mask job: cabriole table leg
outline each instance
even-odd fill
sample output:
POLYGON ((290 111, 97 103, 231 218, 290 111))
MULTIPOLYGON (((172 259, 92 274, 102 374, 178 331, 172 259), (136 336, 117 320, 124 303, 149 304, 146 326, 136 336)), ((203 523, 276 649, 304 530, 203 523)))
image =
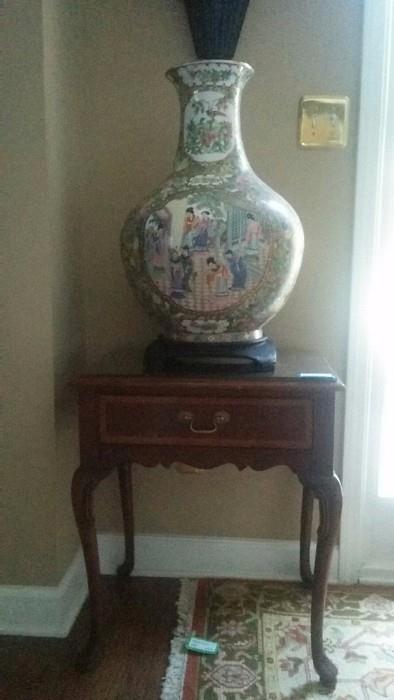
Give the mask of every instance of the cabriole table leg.
POLYGON ((102 584, 100 576, 100 567, 93 504, 93 494, 97 484, 109 474, 112 468, 96 470, 81 466, 74 473, 71 490, 73 509, 83 551, 87 575, 91 618, 89 639, 85 648, 79 656, 77 664, 80 670, 88 670, 94 666, 99 656, 99 646, 102 621, 102 584))
POLYGON ((311 637, 312 655, 314 666, 320 678, 322 685, 329 689, 335 689, 337 674, 337 668, 325 653, 323 645, 323 624, 329 571, 333 549, 335 544, 339 526, 342 504, 342 491, 340 481, 336 474, 332 476, 314 480, 309 480, 304 485, 311 489, 314 495, 319 500, 320 518, 312 592, 311 625, 311 637))
POLYGON ((131 471, 132 467, 129 463, 118 467, 118 474, 120 495, 123 521, 125 544, 125 561, 118 567, 117 572, 118 576, 122 578, 129 576, 134 567, 134 531, 133 508, 132 479, 131 471))
POLYGON ((310 563, 310 555, 311 533, 313 513, 313 508, 314 498, 312 490, 304 486, 303 493, 301 519, 300 544, 300 575, 304 585, 308 588, 312 588, 313 582, 313 575, 310 563))

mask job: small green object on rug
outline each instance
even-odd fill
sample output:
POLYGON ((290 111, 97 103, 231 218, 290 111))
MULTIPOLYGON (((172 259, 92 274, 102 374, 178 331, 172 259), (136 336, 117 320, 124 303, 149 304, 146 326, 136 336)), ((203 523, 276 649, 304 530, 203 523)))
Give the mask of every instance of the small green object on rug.
POLYGON ((212 641, 198 637, 197 638, 193 633, 188 639, 185 644, 185 649, 188 651, 203 654, 214 655, 218 653, 219 647, 217 642, 212 641))

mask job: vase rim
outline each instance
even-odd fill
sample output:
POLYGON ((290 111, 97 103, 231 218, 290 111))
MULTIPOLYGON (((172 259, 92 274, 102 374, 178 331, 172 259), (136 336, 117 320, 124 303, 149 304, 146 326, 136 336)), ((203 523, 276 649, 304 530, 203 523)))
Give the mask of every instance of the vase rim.
POLYGON ((165 73, 166 77, 171 77, 172 74, 184 68, 189 68, 190 66, 194 66, 210 64, 222 64, 244 68, 246 72, 248 72, 251 77, 254 73, 254 69, 251 65, 246 62, 242 61, 238 61, 223 59, 207 59, 201 60, 191 61, 175 66, 169 68, 165 73))

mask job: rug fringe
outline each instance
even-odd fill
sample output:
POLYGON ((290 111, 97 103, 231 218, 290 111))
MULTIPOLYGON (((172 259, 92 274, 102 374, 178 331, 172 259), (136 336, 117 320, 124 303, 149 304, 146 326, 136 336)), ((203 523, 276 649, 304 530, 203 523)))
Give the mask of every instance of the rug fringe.
POLYGON ((167 670, 164 678, 160 700, 180 700, 182 691, 186 665, 187 661, 187 655, 184 650, 184 645, 186 637, 192 632, 192 628, 194 605, 198 582, 197 580, 181 579, 181 587, 177 603, 177 613, 178 619, 176 628, 171 643, 171 648, 167 670))

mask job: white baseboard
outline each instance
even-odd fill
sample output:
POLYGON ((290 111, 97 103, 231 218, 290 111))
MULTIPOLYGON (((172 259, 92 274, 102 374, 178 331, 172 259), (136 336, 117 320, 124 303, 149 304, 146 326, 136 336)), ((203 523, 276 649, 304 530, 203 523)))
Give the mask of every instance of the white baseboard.
POLYGON ((79 550, 58 586, 0 586, 0 634, 7 635, 17 635, 47 637, 66 637, 83 604, 87 594, 87 583, 81 549, 79 550))
MULTIPOLYGON (((136 563, 133 575, 139 576, 186 577, 220 577, 284 580, 299 580, 299 543, 295 540, 269 540, 220 537, 210 537, 158 535, 144 535, 137 535, 135 540, 136 554, 136 563)), ((102 572, 106 574, 113 574, 123 555, 123 540, 121 535, 104 533, 99 538, 100 555, 102 572)), ((338 553, 335 549, 331 571, 331 582, 338 582, 338 553)), ((312 556, 315 549, 312 544, 312 556)))
POLYGON ((361 567, 359 578, 359 582, 362 584, 373 584, 377 585, 390 586, 394 585, 394 561, 389 562, 375 562, 366 564, 361 567))
MULTIPOLYGON (((299 546, 297 541, 265 540, 217 537, 154 535, 141 534, 135 537, 136 557, 134 576, 174 577, 221 577, 284 580, 295 580, 299 578, 298 568, 299 546)), ((0 586, 0 634, 52 637, 66 637, 87 595, 87 585, 82 556, 79 550, 59 586, 0 586)), ((119 534, 102 533, 99 537, 99 546, 101 570, 103 574, 115 574, 117 566, 123 561, 123 537, 119 534)), ((331 570, 330 582, 338 582, 338 553, 335 549, 331 570)))

